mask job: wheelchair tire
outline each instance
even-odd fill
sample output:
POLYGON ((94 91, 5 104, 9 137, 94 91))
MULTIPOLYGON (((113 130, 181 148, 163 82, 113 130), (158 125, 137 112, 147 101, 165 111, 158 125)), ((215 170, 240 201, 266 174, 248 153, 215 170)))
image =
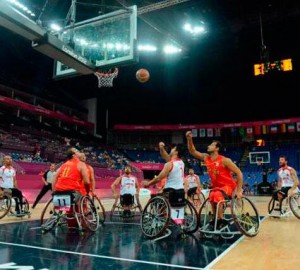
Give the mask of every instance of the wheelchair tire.
MULTIPOLYGON (((206 198, 202 204, 199 211, 198 220, 198 224, 199 228, 201 228, 209 222, 203 218, 207 217, 206 216, 206 214, 204 213, 206 206, 207 203, 211 204, 210 203, 209 198, 206 198)), ((214 218, 213 214, 212 217, 213 218, 214 218)), ((211 212, 210 214, 212 214, 211 212)))
POLYGON ((89 196, 82 196, 80 200, 80 213, 82 216, 82 218, 87 228, 91 231, 96 232, 99 227, 99 218, 96 207, 95 206, 92 200, 89 196))
POLYGON ((61 216, 53 207, 52 200, 53 202, 53 198, 51 198, 46 204, 41 214, 40 222, 43 234, 49 231, 56 226, 61 216))
POLYGON ((275 205, 275 201, 276 202, 274 198, 272 197, 268 204, 268 213, 271 214, 271 213, 274 209, 275 205))
POLYGON ((0 219, 1 219, 7 215, 10 210, 11 206, 11 197, 10 197, 6 195, 2 195, 4 196, 0 197, 0 219))
MULTIPOLYGON (((29 203, 27 199, 23 196, 22 199, 23 211, 24 213, 25 211, 24 216, 26 215, 30 216, 29 211, 29 203)), ((15 206, 13 207, 11 207, 10 212, 12 215, 16 215, 17 214, 15 210, 15 206)), ((14 205, 16 205, 16 201, 18 198, 16 197, 12 197, 12 198, 15 202, 14 201, 14 205)), ((11 204, 13 204, 12 201, 11 204)))
POLYGON ((295 216, 299 219, 300 219, 300 192, 298 192, 294 194, 294 196, 289 198, 289 205, 291 210, 295 216))
POLYGON ((186 204, 185 208, 184 213, 185 222, 183 228, 183 232, 189 234, 196 232, 199 226, 199 219, 197 211, 195 207, 190 201, 186 200, 186 204))
POLYGON ((171 215, 170 210, 171 210, 170 205, 166 198, 162 196, 157 196, 150 199, 144 208, 141 217, 141 228, 144 235, 150 239, 156 238, 164 234, 170 222, 171 215))
POLYGON ((231 206, 231 211, 233 218, 234 221, 237 227, 240 231, 243 234, 249 237, 253 237, 257 235, 259 230, 260 220, 260 219, 257 208, 255 206, 247 197, 242 197, 238 203, 238 199, 232 199, 231 206))
POLYGON ((94 204, 99 217, 99 223, 102 224, 105 222, 106 215, 104 206, 102 204, 100 200, 97 196, 93 196, 92 199, 92 200, 94 204))

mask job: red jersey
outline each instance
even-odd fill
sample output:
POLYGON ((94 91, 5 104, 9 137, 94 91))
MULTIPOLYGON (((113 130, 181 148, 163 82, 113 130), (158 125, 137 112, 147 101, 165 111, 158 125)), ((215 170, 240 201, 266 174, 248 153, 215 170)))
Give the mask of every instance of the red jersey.
POLYGON ((218 155, 216 159, 212 160, 211 156, 206 157, 205 162, 207 169, 209 175, 211 179, 213 188, 220 188, 225 186, 229 186, 233 189, 235 189, 237 185, 234 179, 230 170, 223 165, 223 160, 225 157, 221 155, 218 155))
POLYGON ((57 181, 55 186, 55 190, 60 191, 70 191, 72 190, 82 192, 82 178, 81 173, 78 169, 78 163, 81 162, 77 159, 71 158, 73 159, 69 160, 62 165, 59 171, 59 173, 57 177, 57 181))

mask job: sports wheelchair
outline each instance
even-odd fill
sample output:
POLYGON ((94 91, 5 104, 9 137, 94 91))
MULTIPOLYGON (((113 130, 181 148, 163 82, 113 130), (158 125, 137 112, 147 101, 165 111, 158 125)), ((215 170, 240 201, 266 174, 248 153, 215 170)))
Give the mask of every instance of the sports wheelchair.
POLYGON ((12 197, 11 190, 9 189, 5 189, 4 188, 3 193, 0 197, 0 219, 1 219, 6 216, 23 217, 27 215, 29 219, 31 216, 31 214, 29 210, 29 205, 28 200, 23 195, 22 199, 22 210, 19 214, 15 209, 16 203, 18 201, 20 205, 19 198, 15 197, 12 197))
POLYGON ((126 213, 124 210, 124 204, 122 195, 115 199, 115 201, 111 209, 110 216, 112 220, 115 217, 120 218, 124 218, 124 219, 128 218, 132 218, 135 216, 140 216, 142 211, 142 207, 138 200, 137 199, 137 204, 135 201, 136 197, 130 194, 123 194, 126 195, 131 195, 130 202, 131 208, 130 206, 130 211, 126 213))
POLYGON ((268 212, 270 217, 277 218, 292 216, 294 214, 296 218, 300 219, 300 191, 298 190, 297 190, 292 197, 286 197, 281 200, 282 201, 276 200, 272 195, 272 197, 268 204, 268 212))
MULTIPOLYGON (((53 193, 53 196, 47 203, 41 214, 41 218, 40 218, 42 233, 45 233, 55 227, 63 226, 67 226, 69 228, 77 228, 80 233, 87 229, 94 232, 99 228, 100 224, 99 214, 95 205, 92 198, 86 195, 79 197, 77 192, 73 191, 57 191, 53 193)), ((101 207, 101 211, 103 211, 101 207)))
POLYGON ((168 236, 173 232, 167 227, 176 227, 180 229, 180 235, 183 236, 186 234, 191 234, 197 231, 198 227, 198 216, 197 211, 193 204, 185 198, 184 190, 164 190, 164 192, 151 198, 145 206, 141 218, 141 228, 143 233, 147 238, 152 239, 158 240, 168 236))
POLYGON ((260 218, 257 209, 253 203, 249 198, 242 196, 242 198, 238 199, 235 197, 232 198, 224 194, 225 199, 221 201, 216 204, 215 215, 209 197, 205 200, 200 209, 199 214, 199 227, 200 235, 207 238, 217 238, 230 239, 237 235, 241 234, 249 237, 253 237, 257 235, 259 230, 260 222, 260 218), (223 214, 223 218, 222 222, 216 218, 219 211, 220 207, 222 207, 223 214))

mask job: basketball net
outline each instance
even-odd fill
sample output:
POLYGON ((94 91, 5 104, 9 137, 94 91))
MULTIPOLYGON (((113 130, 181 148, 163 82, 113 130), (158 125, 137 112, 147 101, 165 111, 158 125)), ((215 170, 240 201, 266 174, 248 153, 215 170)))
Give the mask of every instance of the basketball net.
POLYGON ((261 166, 262 165, 262 161, 257 161, 256 164, 257 162, 257 166, 261 166))
POLYGON ((94 72, 95 76, 97 76, 98 80, 98 86, 99 88, 104 87, 113 87, 113 79, 117 77, 118 73, 118 68, 114 68, 114 70, 112 71, 110 70, 106 72, 98 71, 94 72))

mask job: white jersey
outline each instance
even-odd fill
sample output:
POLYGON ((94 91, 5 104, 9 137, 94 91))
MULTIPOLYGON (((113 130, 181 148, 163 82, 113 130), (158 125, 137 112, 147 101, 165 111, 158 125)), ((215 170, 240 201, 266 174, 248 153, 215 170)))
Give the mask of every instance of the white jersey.
POLYGON ((184 163, 182 160, 178 159, 171 161, 171 169, 167 177, 165 188, 172 188, 177 190, 179 189, 183 189, 184 187, 184 163))
POLYGON ((198 176, 194 174, 193 175, 189 175, 186 177, 186 181, 188 181, 188 188, 190 189, 196 187, 198 187, 198 176))
POLYGON ((126 175, 126 174, 121 176, 121 186, 120 195, 128 194, 135 195, 136 193, 136 181, 137 181, 136 177, 131 175, 126 175))
POLYGON ((278 175, 282 182, 282 187, 292 187, 294 183, 294 182, 291 176, 291 172, 292 168, 288 166, 281 168, 277 170, 278 175))
POLYGON ((0 178, 1 176, 0 183, 0 187, 5 188, 14 188, 14 178, 16 175, 16 171, 12 166, 6 167, 7 166, 2 166, 0 169, 0 178))

